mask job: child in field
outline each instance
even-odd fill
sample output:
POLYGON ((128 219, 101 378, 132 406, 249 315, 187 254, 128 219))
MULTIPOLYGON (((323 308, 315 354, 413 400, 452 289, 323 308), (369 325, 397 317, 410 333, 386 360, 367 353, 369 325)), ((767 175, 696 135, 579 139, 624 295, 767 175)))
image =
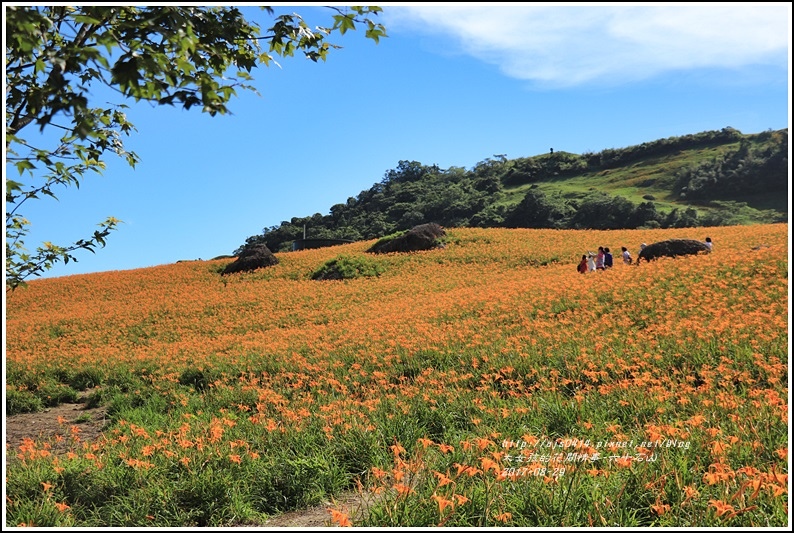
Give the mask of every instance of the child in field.
POLYGON ((609 248, 608 247, 604 247, 604 265, 605 269, 613 267, 613 256, 609 248))
POLYGON ((596 271, 596 267, 595 256, 596 255, 591 252, 589 252, 587 258, 588 272, 591 272, 596 271))
POLYGON ((712 241, 710 237, 706 237, 705 239, 705 243, 708 248, 709 252, 712 251, 712 247, 713 245, 712 241))
POLYGON ((583 255, 581 260, 579 264, 578 265, 577 269, 579 273, 584 274, 588 272, 588 270, 587 255, 583 255))

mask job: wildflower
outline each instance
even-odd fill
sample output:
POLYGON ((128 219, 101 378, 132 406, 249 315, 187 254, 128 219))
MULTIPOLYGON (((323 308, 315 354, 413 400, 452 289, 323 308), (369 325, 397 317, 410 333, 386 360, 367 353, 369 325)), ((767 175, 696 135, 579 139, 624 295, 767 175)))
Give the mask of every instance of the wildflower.
POLYGON ((454 502, 434 494, 431 498, 437 502, 439 506, 439 513, 443 513, 446 507, 450 507, 454 508, 454 502))
POLYGON ((399 443, 395 443, 395 444, 390 446, 390 448, 395 456, 396 457, 406 452, 406 451, 399 443))
POLYGON ((482 438, 478 438, 476 439, 477 443, 478 451, 482 451, 492 443, 489 439, 482 438))
POLYGON ((723 514, 731 513, 735 511, 734 507, 722 501, 713 499, 708 502, 714 507, 715 507, 718 517, 725 515, 723 514))
POLYGON ((454 452, 454 447, 450 445, 446 444, 439 444, 438 446, 441 452, 445 454, 449 452, 454 452))
POLYGON ((417 441, 425 448, 426 448, 434 443, 433 442, 431 439, 425 438, 419 438, 417 441))
POLYGON ((650 506, 653 512, 659 516, 663 515, 670 510, 671 506, 668 504, 663 504, 657 499, 656 503, 650 506))
POLYGON ((64 503, 55 502, 54 504, 58 510, 60 512, 64 512, 68 509, 70 509, 70 506, 64 503))
POLYGON ((694 487, 690 486, 685 486, 683 490, 685 501, 695 498, 700 494, 698 492, 694 487))
POLYGON ((453 483, 453 480, 447 476, 439 472, 434 472, 434 475, 439 479, 439 483, 438 486, 440 487, 448 484, 453 483))
POLYGON ((504 512, 504 513, 499 514, 494 517, 495 519, 504 523, 508 522, 512 517, 512 514, 508 512, 504 512))
POLYGON ((457 501, 458 505, 461 505, 470 501, 471 500, 467 497, 463 495, 458 494, 454 494, 453 496, 457 501))
POLYGON ((481 457, 481 463, 483 471, 486 472, 492 469, 497 472, 501 470, 498 463, 487 457, 481 457))
POLYGON ((352 522, 347 514, 333 509, 328 509, 332 516, 332 522, 336 523, 341 527, 352 527, 352 522))
POLYGON ((403 496, 416 492, 408 486, 401 483, 399 483, 394 485, 394 489, 402 496, 403 496))
POLYGON ((240 455, 234 454, 230 454, 229 457, 230 461, 239 464, 241 463, 241 459, 240 455))
POLYGON ((714 441, 712 444, 712 453, 715 455, 719 455, 723 453, 728 449, 729 445, 725 443, 723 443, 719 441, 714 441))
POLYGON ((40 482, 42 483, 44 492, 46 492, 50 490, 54 487, 54 485, 47 482, 40 482))

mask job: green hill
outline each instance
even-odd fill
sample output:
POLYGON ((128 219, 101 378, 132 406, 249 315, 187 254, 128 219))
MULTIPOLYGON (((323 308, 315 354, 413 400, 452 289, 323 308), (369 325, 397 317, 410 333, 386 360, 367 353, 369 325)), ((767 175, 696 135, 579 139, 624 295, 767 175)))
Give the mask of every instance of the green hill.
POLYGON ((310 238, 361 240, 376 238, 432 221, 446 227, 511 227, 577 229, 621 229, 713 226, 779 222, 788 220, 788 129, 746 135, 730 127, 725 129, 662 139, 620 149, 606 149, 596 153, 575 154, 561 151, 513 160, 500 155, 477 163, 473 168, 452 167, 445 169, 415 161, 400 161, 397 167, 386 172, 382 180, 357 196, 330 207, 329 214, 292 218, 247 239, 244 245, 264 243, 273 251, 290 250, 293 241, 302 238, 305 227, 310 238))

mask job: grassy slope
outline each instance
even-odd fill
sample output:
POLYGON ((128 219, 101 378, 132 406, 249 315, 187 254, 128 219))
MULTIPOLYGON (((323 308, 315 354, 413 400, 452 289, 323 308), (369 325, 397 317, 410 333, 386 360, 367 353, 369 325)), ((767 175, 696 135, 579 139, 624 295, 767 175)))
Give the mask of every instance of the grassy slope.
MULTIPOLYGON (((690 207, 696 208, 699 215, 713 210, 737 208, 734 204, 691 204, 681 200, 674 194, 673 189, 676 179, 675 174, 680 170, 698 163, 720 157, 738 148, 739 142, 717 146, 682 150, 666 155, 633 162, 627 166, 587 173, 577 176, 537 181, 537 186, 545 193, 553 195, 558 193, 568 198, 580 198, 593 191, 601 191, 612 195, 621 196, 636 204, 647 201, 644 196, 651 195, 658 211, 662 213, 668 212, 674 208, 684 209, 690 207)), ((729 202, 744 202, 751 209, 747 210, 746 221, 750 223, 762 221, 751 210, 773 210, 783 213, 788 213, 788 199, 779 194, 760 194, 725 199, 729 202)), ((514 187, 506 187, 499 203, 508 206, 512 206, 520 202, 532 184, 526 184, 514 187)), ((545 154, 535 157, 542 158, 549 156, 545 154)))

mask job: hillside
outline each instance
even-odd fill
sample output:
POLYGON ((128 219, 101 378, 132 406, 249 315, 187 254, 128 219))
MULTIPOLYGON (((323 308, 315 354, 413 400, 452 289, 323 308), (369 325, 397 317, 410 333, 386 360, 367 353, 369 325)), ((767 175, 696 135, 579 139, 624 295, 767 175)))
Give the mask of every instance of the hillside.
POLYGON ((285 512, 323 504, 328 524, 380 527, 593 527, 778 527, 788 524, 788 224, 700 228, 609 230, 450 228, 446 248, 409 254, 366 254, 373 241, 278 254, 279 264, 252 272, 220 276, 231 258, 37 280, 8 296, 6 319, 6 423, 20 437, 7 445, 6 527, 259 527, 285 512), (574 269, 581 254, 602 245, 616 249, 673 238, 703 239, 708 234, 715 243, 711 253, 578 274, 574 269), (313 281, 310 275, 328 261, 341 256, 367 261, 379 267, 348 280, 313 281), (45 433, 26 416, 67 404, 45 433), (359 491, 367 512, 355 514, 341 504, 351 491, 359 491))
POLYGON ((289 251, 294 240, 302 238, 305 226, 308 238, 362 240, 382 237, 430 221, 446 227, 509 227, 573 229, 666 228, 781 222, 788 220, 788 130, 769 131, 758 134, 744 134, 730 127, 720 130, 658 140, 620 149, 607 149, 597 153, 575 154, 560 151, 515 160, 500 156, 480 162, 471 169, 456 167, 444 169, 414 161, 402 161, 369 189, 329 208, 329 214, 292 218, 247 239, 244 245, 264 242, 273 251, 289 251))

